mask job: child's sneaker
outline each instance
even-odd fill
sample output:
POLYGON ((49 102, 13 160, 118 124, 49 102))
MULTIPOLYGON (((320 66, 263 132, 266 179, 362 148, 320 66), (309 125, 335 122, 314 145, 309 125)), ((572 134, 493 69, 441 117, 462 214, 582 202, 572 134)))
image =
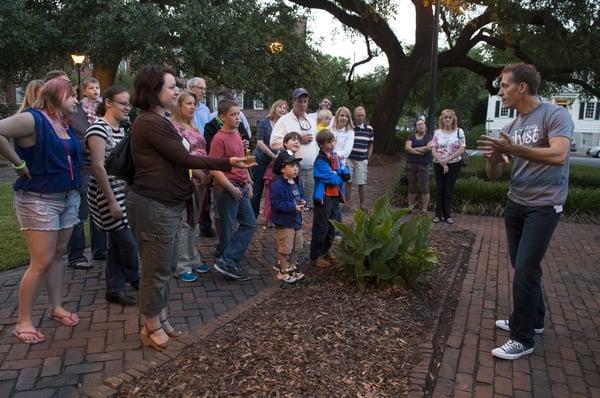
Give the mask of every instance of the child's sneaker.
POLYGON ((302 280, 305 276, 304 274, 298 271, 292 271, 291 273, 296 279, 296 281, 298 281, 302 280))
POLYGON ((297 282, 297 281, 296 277, 292 274, 287 272, 283 272, 279 271, 277 275, 277 279, 289 284, 291 284, 297 282))

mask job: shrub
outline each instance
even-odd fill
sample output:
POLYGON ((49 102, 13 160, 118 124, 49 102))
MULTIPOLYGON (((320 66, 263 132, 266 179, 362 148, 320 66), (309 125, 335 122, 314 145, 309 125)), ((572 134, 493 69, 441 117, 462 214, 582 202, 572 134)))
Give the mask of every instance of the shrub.
MULTIPOLYGON (((501 216, 505 204, 510 184, 509 180, 505 179, 492 182, 473 176, 459 178, 455 186, 452 207, 453 211, 461 213, 494 216, 501 216)), ((600 221, 600 189, 585 187, 571 186, 564 208, 564 214, 570 221, 595 223, 600 221)), ((407 205, 407 187, 397 182, 394 194, 395 203, 401 206, 407 205)), ((432 199, 436 194, 436 184, 432 178, 429 185, 432 199)), ((432 200, 432 207, 436 200, 432 200)))
POLYGON ((464 133, 466 134, 466 140, 467 148, 470 149, 475 149, 477 146, 477 140, 479 140, 480 136, 485 134, 486 133, 484 124, 480 124, 471 128, 468 132, 464 133))
MULTIPOLYGON (((592 188, 600 188, 600 174, 597 168, 583 165, 571 165, 570 170, 569 183, 571 187, 592 188)), ((485 159, 482 157, 476 156, 478 157, 471 156, 467 166, 461 169, 460 178, 476 177, 488 180, 485 171, 485 159)), ((512 162, 504 170, 499 180, 510 180, 512 168, 512 162)))
POLYGON ((408 208, 395 211, 391 209, 389 197, 386 193, 375 202, 372 214, 367 214, 359 209, 355 210, 352 223, 347 225, 333 220, 336 229, 341 233, 342 239, 339 245, 335 249, 336 253, 346 266, 347 273, 356 280, 361 290, 372 283, 378 286, 384 283, 401 283, 407 286, 414 286, 422 275, 432 269, 437 262, 436 253, 428 248, 427 241, 432 225, 428 216, 415 216, 406 221, 402 221, 402 217, 408 214, 408 208))

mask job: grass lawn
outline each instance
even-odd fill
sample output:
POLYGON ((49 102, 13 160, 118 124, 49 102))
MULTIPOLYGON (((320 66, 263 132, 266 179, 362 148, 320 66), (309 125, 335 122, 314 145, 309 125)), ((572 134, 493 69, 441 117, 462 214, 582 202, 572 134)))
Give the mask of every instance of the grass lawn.
MULTIPOLYGON (((24 236, 20 230, 20 227, 16 218, 12 198, 12 183, 0 183, 0 271, 2 271, 23 265, 28 262, 29 256, 24 236)), ((89 242, 89 221, 87 221, 84 228, 86 236, 86 242, 89 242)))
POLYGON ((12 200, 12 184, 8 183, 0 183, 0 271, 6 270, 12 268, 25 264, 28 260, 29 256, 25 240, 16 218, 12 200))

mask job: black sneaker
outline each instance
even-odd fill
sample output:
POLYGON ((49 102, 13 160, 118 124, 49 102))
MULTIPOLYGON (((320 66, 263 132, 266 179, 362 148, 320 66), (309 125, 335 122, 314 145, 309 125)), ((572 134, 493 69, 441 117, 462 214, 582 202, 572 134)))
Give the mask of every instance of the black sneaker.
POLYGON ((118 304, 125 306, 129 306, 137 304, 137 301, 135 297, 129 295, 122 291, 118 291, 120 292, 108 293, 105 296, 106 301, 113 303, 118 304))
POLYGON ((219 272, 229 278, 240 281, 246 281, 250 279, 247 274, 244 273, 239 266, 223 260, 219 260, 214 266, 215 270, 219 272))

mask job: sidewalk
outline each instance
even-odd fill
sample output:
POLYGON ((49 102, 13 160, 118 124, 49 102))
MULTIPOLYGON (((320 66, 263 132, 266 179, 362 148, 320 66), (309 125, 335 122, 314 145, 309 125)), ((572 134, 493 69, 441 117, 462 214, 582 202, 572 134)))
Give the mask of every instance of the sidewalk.
MULTIPOLYGON (((243 264, 252 276, 249 282, 228 282, 214 270, 200 276, 197 282, 185 284, 173 279, 170 285, 170 318, 174 326, 190 334, 170 344, 168 350, 162 353, 141 346, 139 335, 141 321, 137 306, 123 308, 105 301, 104 263, 96 263, 90 271, 65 269, 63 287, 65 308, 78 313, 81 323, 72 329, 44 317, 47 306, 47 297, 44 288, 34 309, 34 322, 46 336, 46 342, 31 346, 20 343, 10 334, 17 318, 18 286, 24 267, 0 273, 0 397, 61 397, 82 395, 103 396, 124 381, 132 380, 147 370, 179 354, 185 347, 233 318, 258 301, 264 299, 281 285, 271 277, 271 268, 276 261, 273 229, 264 230, 260 224, 243 264)), ((399 163, 388 163, 382 166, 371 167, 367 189, 368 205, 372 203, 389 185, 394 183, 402 170, 399 163)), ((201 239, 199 248, 206 262, 212 265, 215 240, 201 239)), ((312 213, 305 213, 305 260, 310 237, 312 213)), ((353 189, 354 202, 358 204, 357 189, 353 189)))
POLYGON ((511 312, 512 280, 512 269, 509 264, 504 226, 502 218, 459 216, 453 226, 441 225, 435 228, 468 229, 475 233, 476 237, 451 331, 446 346, 433 397, 600 397, 600 272, 600 226, 560 223, 542 264, 546 306, 545 330, 543 336, 536 336, 535 351, 531 356, 514 361, 496 360, 490 353, 491 349, 504 343, 509 334, 494 327, 495 319, 508 319, 511 312))

